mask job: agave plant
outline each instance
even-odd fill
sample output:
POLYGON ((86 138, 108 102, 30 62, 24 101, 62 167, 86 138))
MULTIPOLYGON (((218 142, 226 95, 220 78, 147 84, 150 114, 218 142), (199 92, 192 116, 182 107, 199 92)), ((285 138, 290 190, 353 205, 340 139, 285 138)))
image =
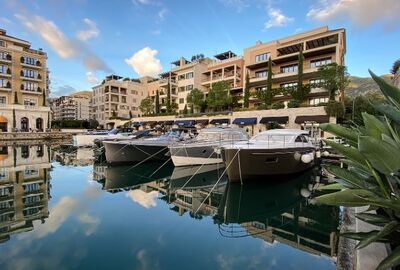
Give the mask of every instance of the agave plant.
POLYGON ((347 232, 342 235, 359 241, 357 248, 362 248, 374 242, 380 242, 389 243, 396 247, 379 265, 377 269, 385 269, 400 264, 400 131, 400 90, 369 71, 372 77, 377 84, 387 100, 387 104, 370 101, 372 105, 381 115, 374 116, 363 112, 363 125, 347 128, 334 124, 321 124, 321 129, 330 133, 346 139, 349 144, 346 146, 329 141, 325 142, 345 157, 343 161, 347 168, 343 168, 333 165, 326 165, 325 169, 336 176, 338 182, 323 188, 332 192, 316 198, 317 202, 326 204, 352 207, 369 206, 367 211, 356 215, 356 218, 379 227, 379 229, 368 232, 347 232))

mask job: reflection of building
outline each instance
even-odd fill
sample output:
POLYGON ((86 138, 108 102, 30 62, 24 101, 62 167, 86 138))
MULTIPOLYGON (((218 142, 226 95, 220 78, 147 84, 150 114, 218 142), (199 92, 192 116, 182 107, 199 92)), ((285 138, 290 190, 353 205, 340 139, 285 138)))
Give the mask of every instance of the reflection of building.
POLYGON ((54 149, 53 153, 53 159, 63 165, 85 166, 91 164, 93 161, 93 149, 89 148, 81 148, 70 146, 60 146, 60 147, 56 149, 54 149))
POLYGON ((33 220, 40 220, 44 221, 49 215, 48 208, 48 201, 50 198, 50 172, 51 164, 49 160, 49 150, 47 145, 35 145, 29 146, 25 145, 23 146, 4 146, 0 147, 0 241, 5 241, 9 240, 11 234, 16 233, 33 230, 33 220))
POLYGON ((22 40, 18 38, 7 35, 5 30, 0 29, 0 131, 7 132, 11 132, 13 128, 27 132, 31 130, 43 131, 47 128, 50 114, 50 109, 46 104, 46 96, 48 96, 48 87, 49 83, 46 65, 47 55, 41 49, 37 50, 30 48, 30 42, 22 40))

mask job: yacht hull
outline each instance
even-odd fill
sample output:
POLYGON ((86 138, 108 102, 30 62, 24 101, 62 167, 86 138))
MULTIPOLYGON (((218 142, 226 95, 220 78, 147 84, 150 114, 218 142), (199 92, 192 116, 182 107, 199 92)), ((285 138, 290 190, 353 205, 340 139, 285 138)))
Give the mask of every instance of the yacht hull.
POLYGON ((296 174, 314 167, 314 160, 312 160, 308 163, 304 163, 301 159, 301 155, 312 153, 313 156, 316 150, 312 147, 302 148, 266 149, 248 149, 244 148, 240 149, 234 148, 222 149, 222 154, 227 170, 228 177, 230 182, 238 182, 246 180, 261 180, 266 176, 272 176, 296 174))
POLYGON ((204 146, 206 145, 198 146, 192 146, 188 146, 176 147, 170 147, 171 158, 175 166, 180 167, 178 166, 183 166, 216 164, 223 162, 221 155, 215 151, 215 146, 204 146))
POLYGON ((140 162, 146 159, 146 161, 160 161, 169 159, 169 150, 167 146, 163 145, 150 145, 130 144, 126 144, 109 142, 105 141, 103 144, 105 149, 105 153, 106 159, 108 163, 133 163, 140 162))

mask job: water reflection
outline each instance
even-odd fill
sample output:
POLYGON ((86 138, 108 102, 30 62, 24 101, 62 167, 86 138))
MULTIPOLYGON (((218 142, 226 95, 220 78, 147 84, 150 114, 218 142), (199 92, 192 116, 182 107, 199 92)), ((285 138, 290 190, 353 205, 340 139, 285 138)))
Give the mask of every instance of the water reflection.
POLYGON ((51 166, 50 159, 50 150, 48 145, 39 145, 7 146, 0 146, 0 241, 4 242, 10 239, 9 235, 34 230, 33 221, 38 220, 44 223, 45 219, 49 217, 48 204, 50 198, 50 170, 51 166))
POLYGON ((81 166, 91 165, 93 162, 93 150, 90 148, 82 148, 75 147, 71 145, 59 145, 61 146, 54 147, 52 152, 53 156, 52 158, 53 160, 58 162, 62 165, 81 166))

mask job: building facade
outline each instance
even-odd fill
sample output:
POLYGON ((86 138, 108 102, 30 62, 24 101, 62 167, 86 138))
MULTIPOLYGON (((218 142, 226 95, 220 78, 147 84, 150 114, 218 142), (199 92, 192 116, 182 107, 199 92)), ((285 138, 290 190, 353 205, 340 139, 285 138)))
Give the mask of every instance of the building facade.
POLYGON ((57 98, 56 98, 51 101, 51 108, 53 115, 54 120, 90 120, 90 98, 86 96, 62 96, 57 98))
POLYGON ((145 77, 138 79, 129 79, 114 75, 110 75, 105 78, 101 84, 93 87, 93 94, 91 102, 92 104, 92 112, 91 112, 93 119, 99 122, 100 127, 106 128, 110 128, 114 126, 117 119, 129 119, 133 117, 142 116, 139 108, 141 101, 148 96, 147 85, 151 83, 153 79, 149 77, 145 77))
POLYGON ((47 54, 40 49, 36 50, 30 48, 31 44, 27 41, 23 40, 7 35, 5 30, 0 29, 0 131, 4 132, 19 131, 25 132, 34 131, 43 131, 49 127, 50 115, 50 107, 48 107, 46 99, 49 93, 49 82, 48 71, 46 66, 47 54))
MULTIPOLYGON (((345 41, 345 30, 341 29, 329 30, 328 27, 321 27, 316 29, 280 39, 268 42, 262 42, 258 41, 254 46, 244 49, 244 59, 245 65, 244 74, 248 73, 250 78, 249 82, 250 92, 264 91, 267 89, 268 67, 268 62, 271 57, 272 63, 272 88, 285 88, 297 86, 299 66, 299 56, 301 49, 304 57, 303 66, 303 84, 317 85, 320 81, 317 77, 317 71, 319 66, 331 63, 336 63, 339 65, 344 65, 344 57, 346 48, 345 41)), ((310 92, 306 97, 306 105, 313 106, 327 102, 330 94, 324 89, 317 87, 312 87, 310 92)), ((286 108, 291 96, 277 95, 273 99, 274 102, 283 102, 286 108)), ((256 98, 252 98, 251 102, 254 107, 261 102, 256 98)))

